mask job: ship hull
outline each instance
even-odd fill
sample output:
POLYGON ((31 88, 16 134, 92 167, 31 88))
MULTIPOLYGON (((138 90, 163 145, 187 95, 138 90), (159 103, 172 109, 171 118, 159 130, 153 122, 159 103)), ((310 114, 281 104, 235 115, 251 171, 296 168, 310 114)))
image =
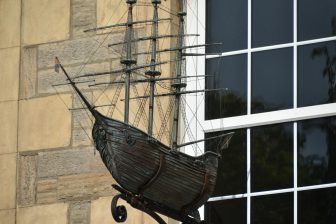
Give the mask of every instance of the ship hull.
POLYGON ((218 163, 218 156, 216 153, 208 152, 198 157, 194 157, 178 152, 172 151, 169 147, 150 137, 144 132, 136 128, 116 120, 99 115, 100 119, 95 124, 93 128, 93 136, 95 143, 104 163, 114 178, 121 187, 128 191, 138 195, 149 201, 153 201, 157 206, 157 211, 165 215, 180 217, 188 215, 206 202, 210 196, 215 186, 218 163))

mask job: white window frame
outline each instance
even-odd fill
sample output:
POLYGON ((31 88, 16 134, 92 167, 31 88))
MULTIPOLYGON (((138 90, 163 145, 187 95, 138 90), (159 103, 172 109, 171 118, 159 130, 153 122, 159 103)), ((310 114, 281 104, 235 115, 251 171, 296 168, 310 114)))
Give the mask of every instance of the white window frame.
MULTIPOLYGON (((306 190, 319 189, 331 187, 336 187, 336 183, 299 187, 297 184, 297 121, 332 116, 336 116, 336 103, 325 104, 305 107, 297 107, 297 55, 298 47, 304 45, 336 40, 336 36, 305 41, 298 41, 297 36, 297 0, 293 0, 293 41, 292 43, 253 48, 251 43, 252 13, 252 0, 248 0, 248 40, 247 49, 222 53, 219 55, 193 58, 193 59, 188 58, 186 62, 186 69, 187 75, 196 75, 194 74, 205 75, 205 60, 211 58, 231 56, 241 54, 247 54, 247 87, 247 104, 248 108, 247 115, 209 120, 204 121, 204 94, 196 94, 193 96, 186 96, 186 99, 191 108, 186 115, 188 120, 193 120, 190 125, 193 136, 197 139, 203 139, 205 133, 238 129, 247 127, 247 190, 246 194, 228 195, 210 198, 211 201, 227 200, 237 198, 247 198, 247 223, 250 224, 251 212, 251 196, 257 196, 293 192, 294 194, 294 224, 297 224, 297 192, 306 190), (250 170, 251 164, 250 128, 253 127, 274 124, 283 123, 286 122, 293 122, 294 131, 293 168, 294 184, 293 188, 275 190, 258 192, 251 192, 250 170), (256 52, 284 48, 290 46, 293 50, 293 108, 289 109, 262 113, 255 114, 251 114, 251 57, 253 52, 256 52), (199 123, 195 122, 194 114, 198 117, 199 123), (196 65, 193 61, 191 60, 196 60, 196 65)), ((205 44, 206 0, 188 0, 185 4, 185 9, 187 13, 187 18, 186 33, 196 33, 200 34, 193 44, 205 44)), ((205 84, 203 80, 197 83, 192 82, 186 87, 190 90, 204 88, 205 84)), ((195 153, 191 147, 186 147, 185 151, 191 154, 195 153)), ((199 49, 192 51, 195 53, 205 53, 204 49, 199 49)), ((198 147, 204 149, 204 144, 199 142, 198 147)))

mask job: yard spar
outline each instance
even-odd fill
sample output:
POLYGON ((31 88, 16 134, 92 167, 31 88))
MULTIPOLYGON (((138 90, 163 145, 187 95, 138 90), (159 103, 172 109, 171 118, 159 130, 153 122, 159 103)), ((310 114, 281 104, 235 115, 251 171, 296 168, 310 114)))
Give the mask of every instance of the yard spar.
POLYGON ((119 199, 123 199, 136 208, 150 215, 160 224, 166 223, 157 213, 164 215, 188 224, 206 223, 201 220, 197 209, 208 200, 214 189, 217 174, 218 162, 221 157, 221 151, 228 146, 233 133, 229 133, 205 139, 179 144, 178 138, 180 118, 181 95, 219 90, 203 90, 185 91, 186 81, 193 76, 182 76, 183 61, 186 56, 199 56, 195 54, 188 55, 184 51, 189 48, 201 47, 205 45, 184 46, 184 38, 196 35, 184 34, 184 22, 185 12, 180 12, 175 15, 179 20, 179 32, 175 35, 158 35, 158 27, 161 21, 171 21, 167 18, 159 19, 158 10, 161 0, 152 0, 153 16, 151 20, 133 21, 133 10, 136 0, 126 0, 128 7, 127 22, 110 26, 94 28, 85 32, 122 27, 126 29, 124 41, 109 45, 124 45, 125 53, 121 59, 122 69, 96 73, 86 74, 74 77, 70 76, 57 57, 55 69, 61 69, 65 75, 68 82, 84 103, 85 107, 93 116, 95 120, 92 130, 92 134, 96 149, 98 150, 105 165, 118 184, 112 186, 120 193, 112 199, 111 208, 113 218, 118 222, 124 222, 127 218, 127 212, 125 207, 116 205, 119 199), (93 87, 110 85, 119 87, 123 86, 125 91, 124 98, 124 120, 120 121, 104 115, 98 111, 96 106, 90 103, 76 85, 89 77, 95 77, 123 73, 123 79, 113 82, 92 84, 93 87), (171 133, 171 143, 167 145, 161 142, 153 133, 154 111, 155 99, 162 97, 171 97, 173 103, 172 108, 173 116, 167 116, 171 121, 163 119, 166 124, 170 122, 172 128, 171 133), (147 133, 129 123, 130 100, 149 99, 147 133), (196 158, 179 151, 182 147, 218 137, 222 143, 216 152, 208 151, 196 158), (130 97, 131 84, 148 83, 150 93, 142 96, 130 97), (134 38, 134 28, 135 24, 149 24, 153 27, 149 37, 134 38), (163 64, 172 63, 176 63, 176 72, 174 77, 162 77, 158 67, 163 64), (160 38, 177 38, 177 46, 165 49, 159 49, 157 43, 160 38), (140 52, 134 53, 133 44, 140 41, 150 41, 151 50, 147 52, 140 52), (171 81, 170 91, 165 93, 156 93, 156 85, 166 80, 171 81), (163 52, 176 52, 176 59, 169 61, 159 61, 158 55, 163 52), (137 65, 136 57, 142 54, 150 54, 150 64, 137 65), (139 78, 132 73, 137 73, 145 69, 144 78, 139 78))

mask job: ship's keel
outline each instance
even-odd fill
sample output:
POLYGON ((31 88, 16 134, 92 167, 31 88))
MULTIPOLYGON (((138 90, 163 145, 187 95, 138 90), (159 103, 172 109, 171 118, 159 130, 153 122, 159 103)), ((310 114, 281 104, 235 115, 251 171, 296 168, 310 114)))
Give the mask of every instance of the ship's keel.
POLYGON ((194 211, 193 213, 188 215, 184 215, 173 213, 167 209, 161 206, 147 200, 138 195, 132 193, 128 191, 117 185, 113 185, 111 186, 121 193, 117 195, 112 199, 111 206, 111 212, 113 217, 116 222, 124 222, 127 218, 127 212, 126 207, 121 205, 119 207, 117 204, 119 199, 122 199, 128 203, 133 207, 151 216, 155 220, 156 220, 158 224, 168 224, 154 211, 166 211, 167 215, 176 219, 183 222, 181 224, 206 224, 205 221, 200 220, 198 211, 194 211))

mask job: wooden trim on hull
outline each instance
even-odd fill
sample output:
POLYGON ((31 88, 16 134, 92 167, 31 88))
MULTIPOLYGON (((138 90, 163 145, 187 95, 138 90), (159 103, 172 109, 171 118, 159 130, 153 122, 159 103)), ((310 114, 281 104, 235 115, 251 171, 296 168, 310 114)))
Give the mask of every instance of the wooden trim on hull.
POLYGON ((155 175, 148 181, 140 187, 139 192, 141 194, 143 194, 145 190, 149 188, 156 180, 160 175, 162 172, 162 171, 165 167, 166 162, 165 157, 165 156, 163 153, 160 158, 160 163, 157 171, 155 175))
POLYGON ((211 195, 215 185, 218 162, 218 158, 217 154, 207 153, 198 157, 193 157, 180 152, 176 153, 172 153, 168 147, 157 141, 151 141, 148 135, 138 129, 115 120, 109 118, 103 117, 105 126, 96 122, 93 129, 93 137, 97 148, 106 166, 121 187, 135 194, 141 195, 149 200, 154 201, 169 210, 176 211, 180 213, 188 213, 205 203, 211 195))

